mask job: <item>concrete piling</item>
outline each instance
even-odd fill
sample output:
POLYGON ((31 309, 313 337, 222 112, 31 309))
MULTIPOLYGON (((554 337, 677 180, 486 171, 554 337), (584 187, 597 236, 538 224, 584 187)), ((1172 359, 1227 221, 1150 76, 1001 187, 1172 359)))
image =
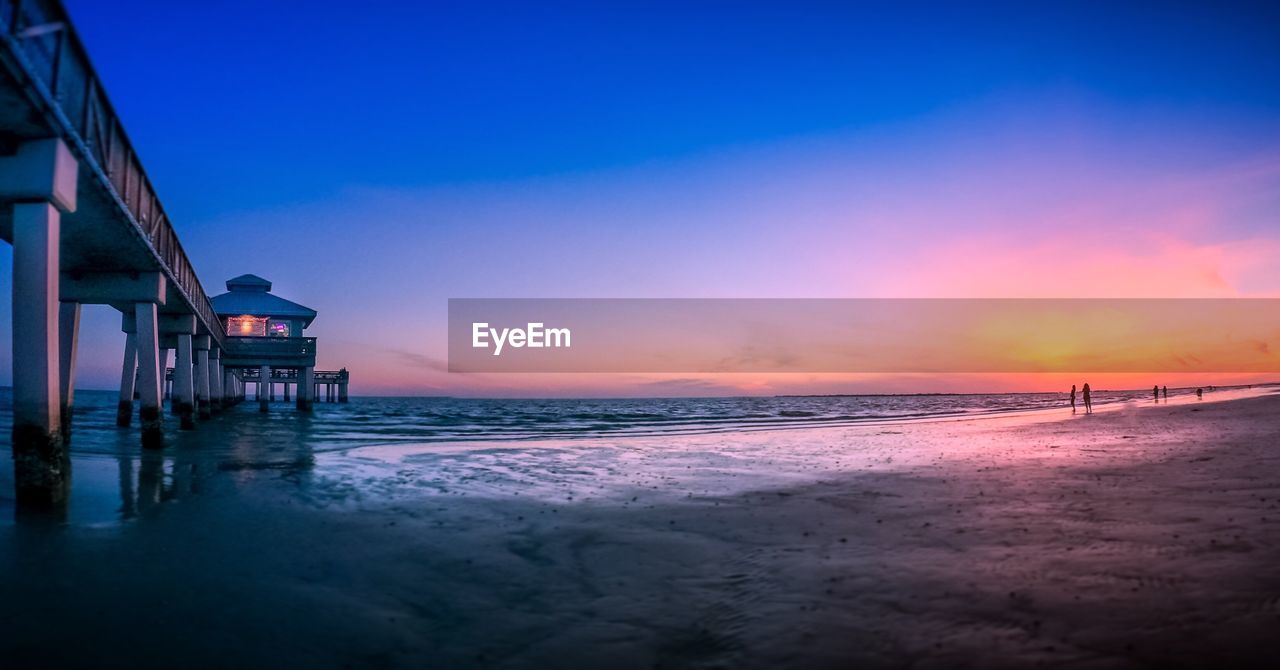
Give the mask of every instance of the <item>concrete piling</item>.
POLYGON ((185 333, 177 335, 177 345, 175 351, 175 357, 173 381, 174 388, 173 393, 172 412, 180 418, 180 428, 184 430, 190 430, 195 428, 194 415, 194 383, 193 374, 194 370, 193 359, 192 335, 185 333))
POLYGON ((144 448, 155 449, 164 447, 164 438, 161 414, 161 391, 163 380, 163 371, 161 367, 157 307, 156 303, 135 303, 136 348, 139 384, 139 415, 141 427, 141 441, 144 448))
POLYGON ((198 417, 202 420, 211 419, 210 398, 211 386, 209 376, 210 358, 209 360, 210 338, 207 334, 193 337, 193 343, 195 358, 193 365, 195 409, 198 417))
POLYGON ((220 349, 214 346, 209 349, 209 362, 208 373, 210 388, 210 408, 212 412, 218 412, 223 408, 225 392, 223 373, 221 365, 220 349))
POLYGON ((69 444, 71 437, 72 419, 74 399, 75 373, 81 306, 79 302, 60 302, 59 307, 59 384, 60 406, 60 431, 64 442, 69 444))
POLYGON ((260 412, 269 412, 271 368, 269 365, 260 365, 260 374, 258 384, 258 399, 260 412))
POLYGON ((136 333, 126 333, 124 353, 122 365, 121 380, 116 423, 120 427, 128 427, 131 422, 137 375, 137 338, 136 333))
POLYGON ((314 381, 314 368, 309 366, 300 370, 298 374, 297 399, 297 409, 303 411, 308 412, 312 411, 312 404, 314 381))
POLYGON ((64 499, 70 476, 70 463, 62 435, 60 377, 60 340, 58 287, 60 212, 51 203, 17 203, 13 208, 13 321, 23 327, 13 329, 14 393, 13 451, 16 492, 19 499, 34 503, 58 503, 64 499))

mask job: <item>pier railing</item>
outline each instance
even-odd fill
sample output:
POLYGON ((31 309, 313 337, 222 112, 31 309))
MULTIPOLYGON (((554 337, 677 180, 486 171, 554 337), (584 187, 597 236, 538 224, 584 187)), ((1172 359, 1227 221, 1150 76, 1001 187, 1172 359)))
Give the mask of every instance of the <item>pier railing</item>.
MULTIPOLYGON (((350 377, 349 370, 344 369, 335 371, 328 371, 316 370, 313 374, 313 382, 318 383, 335 383, 348 382, 350 377)), ((274 381, 289 382, 297 382, 299 375, 298 370, 289 368, 272 368, 270 379, 274 381)), ((242 381, 255 382, 260 379, 260 370, 256 368, 246 368, 236 372, 238 378, 242 381)), ((172 381, 174 376, 174 367, 167 367, 165 373, 165 381, 172 381)))
POLYGON ((56 0, 0 0, 0 40, 47 112, 52 117, 66 141, 79 156, 84 167, 92 171, 151 250, 162 268, 210 333, 220 344, 225 334, 168 217, 83 48, 60 2, 56 0))
MULTIPOLYGON (((318 383, 337 383, 349 381, 349 371, 344 369, 336 371, 326 371, 316 370, 313 374, 313 382, 318 383)), ((271 372, 271 380, 289 382, 295 382, 300 378, 297 370, 286 368, 273 368, 271 372)), ((248 368, 241 371, 239 375, 242 381, 256 382, 260 379, 260 370, 255 368, 248 368)))
POLYGON ((226 337, 224 341, 224 355, 229 358, 240 359, 292 360, 309 358, 314 359, 316 352, 316 338, 312 337, 226 337))

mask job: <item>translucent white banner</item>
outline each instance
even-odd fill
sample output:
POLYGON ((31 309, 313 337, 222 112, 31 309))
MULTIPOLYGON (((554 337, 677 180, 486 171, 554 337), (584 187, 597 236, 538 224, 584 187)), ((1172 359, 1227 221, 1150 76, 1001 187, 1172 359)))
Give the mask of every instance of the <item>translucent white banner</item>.
POLYGON ((925 373, 1033 372, 1280 372, 1280 299, 450 299, 449 304, 449 370, 456 372, 876 372, 925 373))

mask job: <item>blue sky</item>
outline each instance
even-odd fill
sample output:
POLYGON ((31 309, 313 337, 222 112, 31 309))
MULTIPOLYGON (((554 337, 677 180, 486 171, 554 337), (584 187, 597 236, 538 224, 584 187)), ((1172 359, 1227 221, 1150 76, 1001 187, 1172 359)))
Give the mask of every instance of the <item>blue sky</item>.
POLYGON ((589 171, 749 144, 892 122, 994 95, 1051 88, 1076 89, 1125 105, 1181 108, 1260 119, 1280 111, 1280 5, 1261 12, 1242 7, 1149 3, 1116 9, 1117 3, 896 4, 891 8, 855 3, 723 3, 245 2, 69 2, 67 6, 171 210, 192 216, 312 198, 352 184, 414 186, 589 171))
MULTIPOLYGON (((277 293, 320 310, 321 365, 357 369, 357 392, 399 393, 623 392, 635 380, 596 380, 549 388, 546 380, 461 379, 442 375, 444 302, 449 296, 858 296, 911 294, 1000 295, 1012 290, 983 272, 984 266, 1019 275, 1018 290, 1061 295, 1063 274, 1084 275, 1066 294, 1132 295, 1125 268, 1166 274, 1161 295, 1269 295, 1280 286, 1273 248, 1280 194, 1280 5, 1079 3, 933 4, 777 3, 101 2, 66 0, 68 10, 210 294, 220 292, 222 279, 252 271, 275 281, 277 293), (1046 269, 1045 260, 1061 257, 1072 265, 1046 269), (1037 265, 1006 266, 1023 256, 1037 265)), ((120 337, 111 311, 88 310, 81 381, 99 389, 114 384, 120 337)), ((9 377, 8 297, 0 298, 0 380, 9 377)), ((10 275, 8 248, 0 250, 0 273, 10 275)))

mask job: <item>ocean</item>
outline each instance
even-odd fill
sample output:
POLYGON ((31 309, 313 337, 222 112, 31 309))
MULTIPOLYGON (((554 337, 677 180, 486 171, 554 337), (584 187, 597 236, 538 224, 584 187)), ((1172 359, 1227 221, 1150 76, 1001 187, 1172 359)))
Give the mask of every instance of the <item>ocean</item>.
MULTIPOLYGON (((218 421, 194 433, 207 434, 208 441, 231 448, 246 442, 305 444, 313 453, 387 444, 426 444, 471 441, 516 441, 634 436, 691 435, 726 432, 758 431, 964 417, 1068 407, 1067 393, 1005 393, 1001 394, 954 394, 596 399, 486 399, 438 397, 352 397, 349 403, 316 403, 312 414, 298 414, 291 404, 278 399, 267 414, 261 414, 252 398, 230 410, 231 420, 218 421)), ((72 452, 114 454, 137 443, 137 428, 122 430, 115 427, 116 393, 105 391, 78 391, 75 397, 72 452)), ((1150 400, 1150 391, 1099 391, 1094 392, 1094 405, 1150 400)), ((0 389, 0 430, 8 436, 12 409, 11 388, 0 389)), ((177 433, 176 421, 166 415, 166 432, 177 433)), ((1194 389, 1173 389, 1171 395, 1194 393, 1194 389)))

